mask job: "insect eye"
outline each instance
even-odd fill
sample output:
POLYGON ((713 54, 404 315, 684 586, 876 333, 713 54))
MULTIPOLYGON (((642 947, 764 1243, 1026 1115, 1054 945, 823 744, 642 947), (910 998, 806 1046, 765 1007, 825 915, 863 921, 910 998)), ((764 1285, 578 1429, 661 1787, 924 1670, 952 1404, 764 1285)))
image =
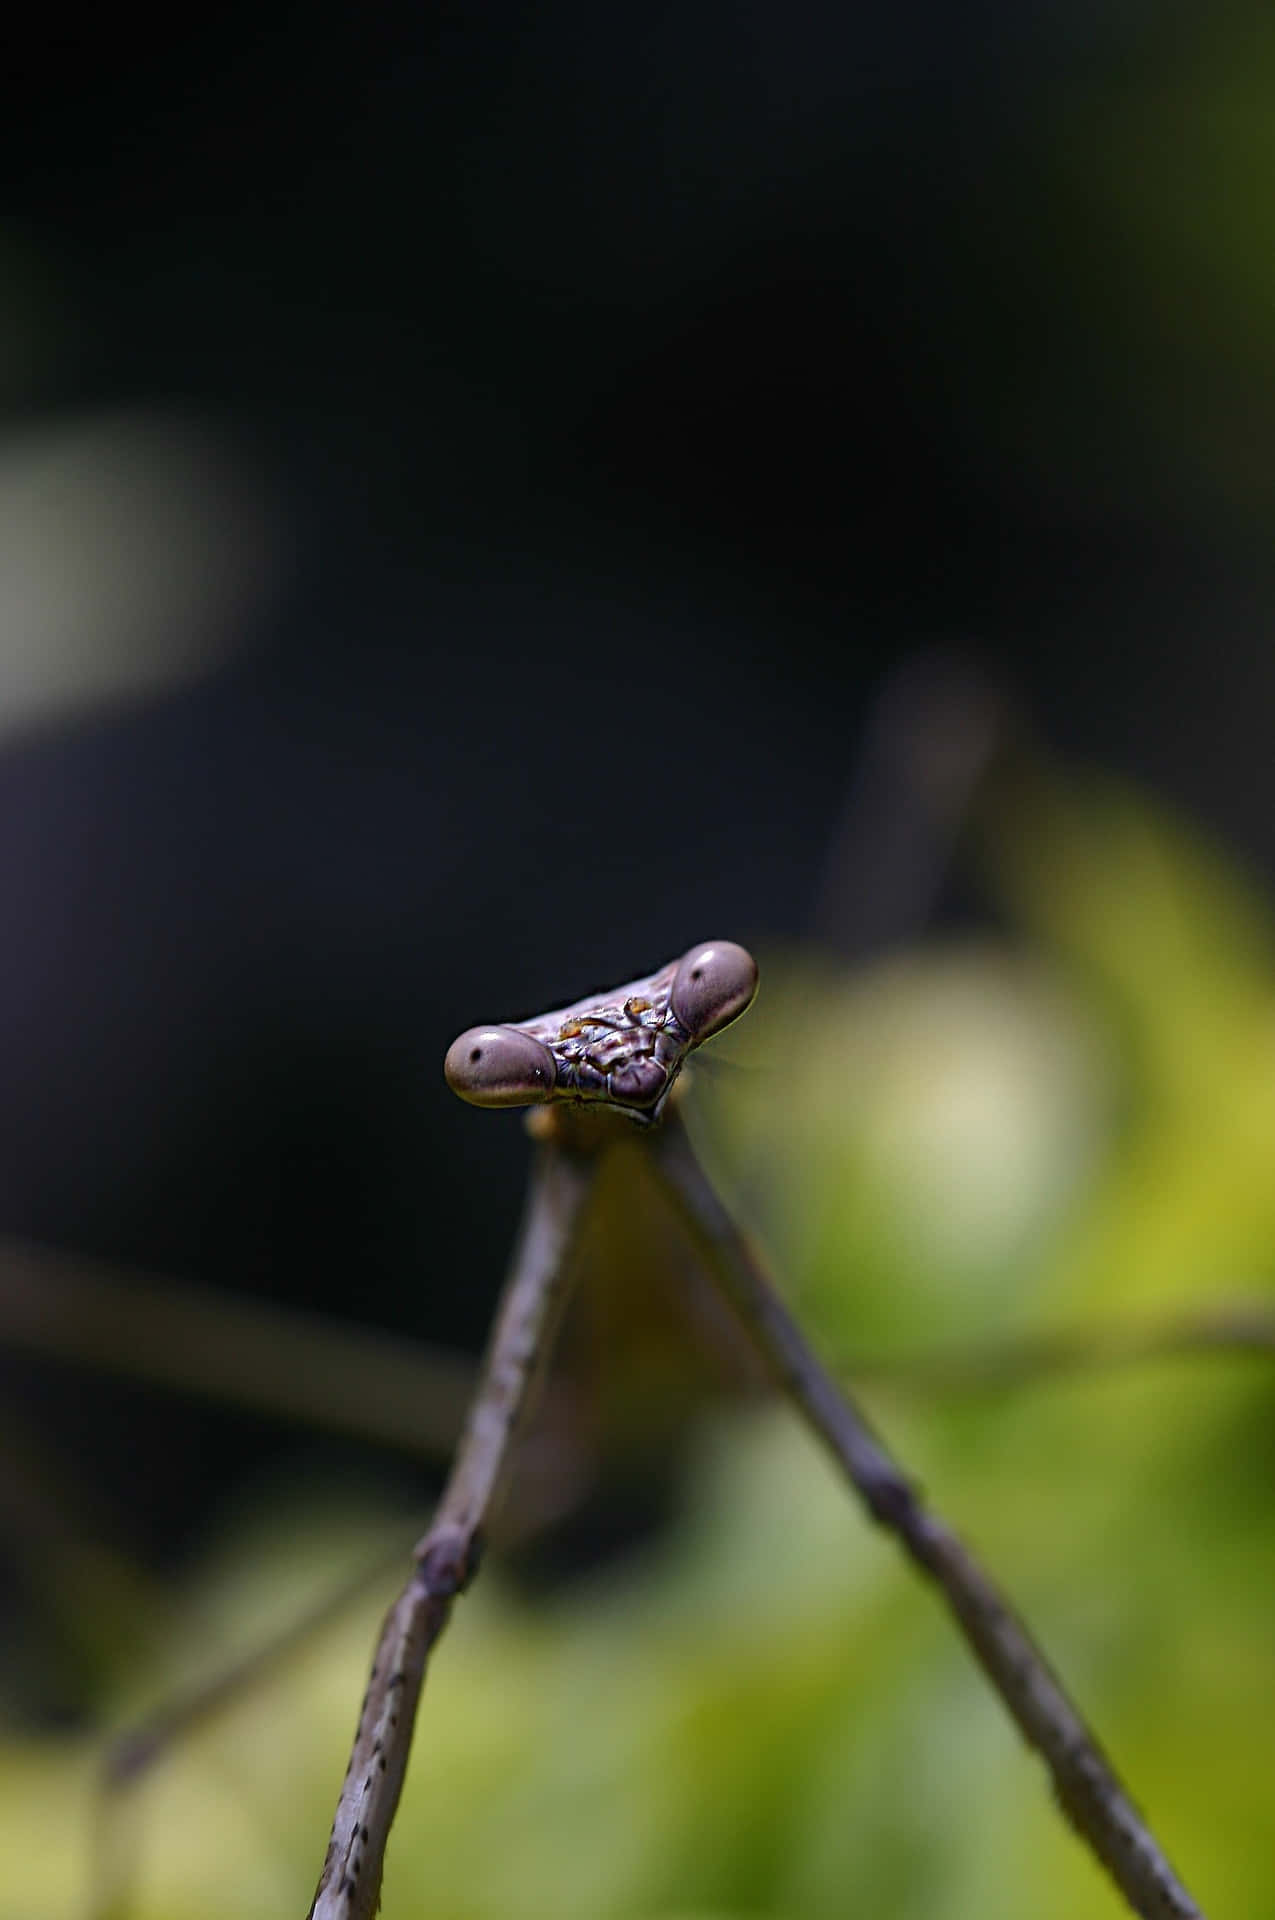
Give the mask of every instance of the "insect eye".
POLYGON ((551 1099, 556 1079, 556 1064, 549 1049, 529 1035, 509 1026, 469 1028, 452 1043, 444 1062, 444 1075, 453 1091, 471 1104, 494 1107, 534 1104, 551 1099))
POLYGON ((707 1039, 739 1017, 751 1004, 758 986, 758 969, 754 958, 742 947, 726 940, 701 945, 689 951, 680 962, 671 988, 670 1005, 675 1017, 697 1043, 707 1039))

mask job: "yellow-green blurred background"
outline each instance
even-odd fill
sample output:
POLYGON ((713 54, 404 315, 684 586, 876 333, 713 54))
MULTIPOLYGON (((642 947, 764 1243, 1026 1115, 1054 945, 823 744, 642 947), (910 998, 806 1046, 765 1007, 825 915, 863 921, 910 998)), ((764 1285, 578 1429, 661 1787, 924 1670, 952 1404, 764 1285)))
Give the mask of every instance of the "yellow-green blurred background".
MULTIPOLYGON (((693 1076, 687 1112, 706 1159, 823 1350, 844 1365, 876 1421, 1021 1606, 1209 1914, 1275 1914, 1270 1832, 1272 1371, 1254 1345, 1112 1363, 1114 1340, 1204 1314, 1261 1332, 1275 1268, 1275 551, 1274 34, 1260 7, 938 5, 606 14, 561 6, 220 15, 151 33, 23 23, 0 251, 0 1920, 87 1916, 95 1828, 116 1916, 300 1915, 312 1889, 390 1576, 97 1814, 92 1790, 108 1735, 252 1650, 424 1522, 515 1226, 528 1154, 517 1118, 462 1110, 438 1070, 457 1029, 554 1005, 720 934, 757 945, 759 1004, 693 1076), (971 1386, 932 1362, 1077 1330, 1088 1364, 971 1386)), ((650 1190, 610 1184, 591 1228, 584 1290, 498 1546, 437 1655, 386 1880, 386 1915, 621 1920, 1117 1913, 945 1619, 752 1374, 650 1190)))

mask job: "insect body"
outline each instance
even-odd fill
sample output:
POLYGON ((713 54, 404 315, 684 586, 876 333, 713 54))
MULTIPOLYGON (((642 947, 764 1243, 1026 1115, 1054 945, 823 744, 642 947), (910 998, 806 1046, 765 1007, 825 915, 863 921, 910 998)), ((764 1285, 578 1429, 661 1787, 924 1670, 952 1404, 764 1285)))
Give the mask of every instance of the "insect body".
POLYGON ((481 1106, 516 1106, 551 1102, 600 1103, 615 1106, 643 1125, 656 1121, 689 1053, 741 1015, 756 996, 758 965, 744 948, 727 940, 700 944, 651 975, 590 996, 565 1008, 518 1023, 468 1029, 449 1048, 444 1069, 449 1086, 464 1099, 481 1106))

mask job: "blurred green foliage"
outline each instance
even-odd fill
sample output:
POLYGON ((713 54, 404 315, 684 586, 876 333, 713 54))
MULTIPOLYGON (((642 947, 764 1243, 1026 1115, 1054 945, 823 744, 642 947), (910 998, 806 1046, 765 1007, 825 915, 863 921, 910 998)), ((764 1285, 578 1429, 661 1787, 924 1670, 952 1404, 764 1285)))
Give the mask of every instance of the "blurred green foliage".
MULTIPOLYGON (((693 1100, 715 1169, 826 1349, 850 1359, 1270 1292, 1275 1265, 1275 981, 1267 908, 1215 851, 1132 793, 1095 782, 1077 790, 1036 774, 999 808, 981 851, 1011 932, 1002 941, 920 949, 851 977, 805 953, 768 956, 759 1008, 722 1049, 751 1071, 701 1079, 693 1100)), ((464 1603, 434 1662, 385 1881, 385 1914, 465 1920, 727 1920, 727 1916, 891 1915, 891 1920, 1083 1920, 1123 1909, 1051 1806, 1046 1783, 931 1596, 857 1511, 815 1447, 780 1407, 704 1416, 677 1526, 635 1560, 546 1600, 515 1596, 493 1565, 464 1603)), ((1272 1375, 1266 1361, 1197 1355, 956 1398, 877 1387, 866 1395, 874 1418, 1021 1605, 1204 1908, 1242 1920, 1275 1914, 1265 1705, 1275 1689, 1272 1375)), ((385 1591, 163 1764, 113 1823, 139 1840, 138 1920, 301 1914, 317 1871, 385 1591)), ((369 1514, 325 1504, 271 1509, 239 1530, 150 1621, 151 1658, 118 1663, 113 1712, 122 1717, 298 1612, 370 1544, 369 1514)), ((0 1750, 4 1920, 63 1920, 84 1896, 92 1751, 84 1740, 10 1738, 0 1750)))

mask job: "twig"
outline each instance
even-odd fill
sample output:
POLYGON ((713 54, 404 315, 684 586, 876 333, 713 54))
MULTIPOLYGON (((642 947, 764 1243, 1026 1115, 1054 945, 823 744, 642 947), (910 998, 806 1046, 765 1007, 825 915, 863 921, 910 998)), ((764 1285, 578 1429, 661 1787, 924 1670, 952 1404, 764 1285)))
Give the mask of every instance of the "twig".
POLYGON ((950 871, 955 844, 966 827, 982 784, 1009 740, 1016 717, 1008 698, 975 659, 941 646, 910 657, 884 680, 873 699, 840 821, 833 835, 815 915, 816 934, 840 960, 855 963, 920 935, 931 921, 938 894, 950 871))
POLYGON ((323 1868, 307 1920, 370 1920, 378 1907, 385 1847, 399 1799, 428 1655, 447 1623, 454 1600, 472 1578, 514 1439, 564 1302, 572 1242, 592 1180, 592 1161, 551 1143, 540 1148, 522 1228, 480 1382, 447 1486, 432 1524, 415 1549, 412 1575, 384 1621, 323 1868))
POLYGON ((6 1238, 0 1240, 0 1343, 183 1392, 359 1435, 434 1458, 446 1456, 456 1441, 474 1383, 471 1365, 458 1355, 330 1316, 244 1299, 175 1278, 140 1274, 128 1268, 6 1238))
POLYGON ((1275 1354, 1275 1314, 1266 1300, 1237 1298, 1154 1318, 1049 1330, 956 1348, 931 1350, 896 1356, 856 1356, 838 1364, 837 1372, 861 1382, 912 1392, 963 1394, 1016 1389, 1047 1377, 1104 1372, 1156 1360, 1184 1357, 1245 1355, 1268 1359, 1275 1354))
POLYGON ((679 1117, 673 1115, 652 1142, 652 1151, 702 1255, 778 1380, 842 1467, 874 1519, 894 1533, 915 1563, 940 1587, 965 1638, 1029 1743, 1047 1762, 1061 1807, 1137 1913, 1149 1920, 1202 1920, 1201 1910, 1188 1894, 1026 1628, 960 1541, 933 1513, 814 1354, 705 1175, 679 1117))
MULTIPOLYGON (((278 1633, 207 1680, 198 1682, 107 1741, 100 1765, 92 1819, 87 1920, 113 1920, 130 1912, 137 1851, 126 1801, 174 1746, 230 1709, 402 1565, 410 1538, 408 1534, 278 1633)), ((532 1427, 520 1429, 517 1509, 491 1513, 490 1536, 505 1550, 531 1537, 579 1501, 589 1475, 574 1437, 559 1415, 545 1423, 547 1395, 540 1399, 532 1427)), ((421 1370, 421 1386, 427 1390, 431 1375, 427 1366, 421 1370)), ((480 1375, 476 1366, 470 1377, 476 1386, 480 1375)))
MULTIPOLYGON (((11 1347, 67 1363, 337 1431, 434 1459, 453 1448, 478 1379, 466 1356, 342 1318, 235 1296, 172 1276, 156 1276, 51 1247, 0 1237, 0 1348, 11 1347)), ((1262 1296, 1235 1299, 1144 1320, 1051 1330, 957 1348, 888 1355, 848 1355, 835 1366, 839 1376, 899 1391, 945 1394, 1012 1389, 1046 1376, 1103 1371, 1186 1354, 1275 1356, 1275 1309, 1262 1296)))
POLYGON ((195 1685, 108 1741, 101 1760, 91 1828, 90 1867, 86 1912, 89 1920, 109 1920, 132 1911, 131 1895, 136 1869, 135 1834, 123 1801, 171 1747, 236 1703, 249 1690, 303 1650, 306 1644, 401 1565, 407 1541, 400 1540, 279 1634, 207 1682, 195 1685))

